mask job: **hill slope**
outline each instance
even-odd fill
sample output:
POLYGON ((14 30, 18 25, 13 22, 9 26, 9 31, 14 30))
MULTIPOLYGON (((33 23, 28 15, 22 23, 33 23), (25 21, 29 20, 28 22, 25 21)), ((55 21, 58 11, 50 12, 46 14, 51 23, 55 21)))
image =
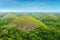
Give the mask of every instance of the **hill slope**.
POLYGON ((53 14, 46 14, 45 13, 44 18, 52 20, 56 20, 57 18, 57 16, 53 14))
POLYGON ((8 24, 13 20, 17 18, 16 15, 12 14, 8 14, 4 16, 0 21, 0 25, 7 25, 8 24))
POLYGON ((17 16, 13 14, 8 14, 4 16, 3 19, 6 18, 17 18, 17 16))
POLYGON ((8 25, 13 26, 17 27, 16 28, 29 31, 35 29, 35 27, 42 27, 46 28, 48 27, 41 22, 37 20, 32 17, 28 16, 22 16, 17 18, 8 25))

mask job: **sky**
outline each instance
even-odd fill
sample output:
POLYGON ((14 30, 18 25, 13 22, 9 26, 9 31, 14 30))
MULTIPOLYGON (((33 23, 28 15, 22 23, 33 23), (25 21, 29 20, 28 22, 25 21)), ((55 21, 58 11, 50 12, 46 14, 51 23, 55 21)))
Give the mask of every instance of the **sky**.
POLYGON ((60 12, 60 0, 0 0, 0 12, 60 12))

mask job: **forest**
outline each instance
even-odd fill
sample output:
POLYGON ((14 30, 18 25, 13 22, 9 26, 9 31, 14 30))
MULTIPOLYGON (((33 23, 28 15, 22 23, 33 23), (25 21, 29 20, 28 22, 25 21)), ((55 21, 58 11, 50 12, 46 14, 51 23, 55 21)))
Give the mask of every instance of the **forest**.
POLYGON ((12 12, 2 13, 1 11, 0 16, 0 40, 60 40, 60 13, 47 13, 33 12, 17 12, 19 13, 12 12))

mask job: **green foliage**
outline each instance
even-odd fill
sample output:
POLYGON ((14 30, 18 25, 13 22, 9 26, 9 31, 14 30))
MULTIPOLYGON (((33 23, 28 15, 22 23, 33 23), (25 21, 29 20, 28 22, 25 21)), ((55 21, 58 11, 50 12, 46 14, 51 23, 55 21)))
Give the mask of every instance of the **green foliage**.
POLYGON ((0 22, 0 27, 2 25, 6 25, 12 21, 14 19, 10 18, 5 18, 7 19, 1 19, 0 22))

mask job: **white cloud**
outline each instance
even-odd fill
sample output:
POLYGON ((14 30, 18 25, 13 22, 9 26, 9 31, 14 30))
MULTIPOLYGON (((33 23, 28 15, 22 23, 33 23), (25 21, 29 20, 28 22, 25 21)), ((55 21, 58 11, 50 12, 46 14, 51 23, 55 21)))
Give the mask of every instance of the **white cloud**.
POLYGON ((22 10, 17 10, 7 9, 3 9, 1 10, 0 11, 1 12, 20 12, 22 10))

